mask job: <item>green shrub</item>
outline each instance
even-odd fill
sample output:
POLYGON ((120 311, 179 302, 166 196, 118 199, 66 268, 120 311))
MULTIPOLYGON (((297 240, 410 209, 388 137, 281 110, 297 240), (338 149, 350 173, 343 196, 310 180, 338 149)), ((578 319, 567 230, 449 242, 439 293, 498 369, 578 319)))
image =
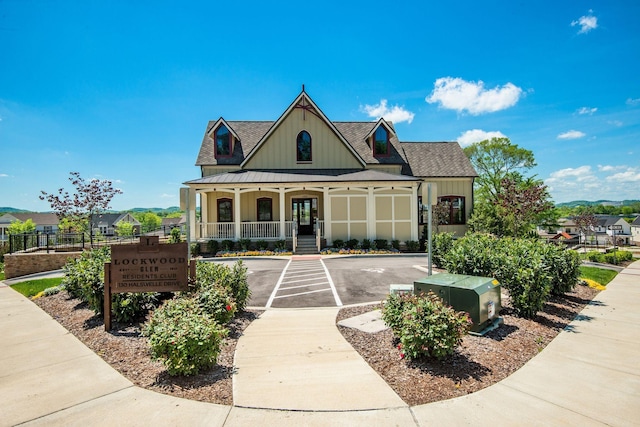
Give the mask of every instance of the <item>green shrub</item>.
POLYGON ((454 233, 442 233, 438 233, 432 236, 433 241, 432 250, 432 261, 436 267, 441 268, 445 268, 445 255, 452 249, 454 242, 454 233))
POLYGON ((220 326, 214 319, 205 314, 197 302, 188 298, 180 298, 167 301, 164 305, 155 311, 143 329, 143 334, 149 338, 152 357, 163 362, 170 375, 193 375, 215 364, 223 338, 227 335, 228 331, 220 326))
POLYGON ((419 251, 420 243, 417 241, 409 240, 405 242, 407 249, 408 252, 417 252, 419 251))
POLYGON ((259 250, 267 250, 269 245, 268 245, 267 241, 263 240, 258 240, 256 243, 256 248, 259 250))
POLYGON ((471 321, 469 315, 463 312, 457 312, 452 308, 444 304, 442 300, 431 292, 427 295, 416 296, 407 294, 397 297, 399 301, 390 298, 391 306, 383 311, 385 320, 389 320, 395 327, 391 327, 395 336, 399 338, 401 354, 411 359, 417 359, 423 357, 432 357, 441 359, 454 353, 471 326, 471 321))
POLYGON ((344 248, 345 247, 345 243, 344 240, 340 239, 336 239, 334 240, 333 241, 333 248, 338 249, 344 248))
POLYGON ((219 249, 219 244, 217 240, 212 239, 207 242, 207 249, 208 253, 213 255, 217 254, 217 253, 219 249))
POLYGON ((239 238, 238 243, 240 250, 244 251, 248 251, 250 249, 251 245, 251 240, 249 239, 240 239, 239 238))
POLYGON ((366 250, 370 249, 372 244, 370 240, 368 239, 363 239, 361 245, 362 249, 366 250))
POLYGON ((194 257, 195 257, 199 256, 201 252, 201 248, 200 243, 196 242, 190 245, 191 256, 194 257))
POLYGON ((400 249, 400 244, 399 240, 395 239, 393 241, 392 239, 391 245, 393 249, 398 250, 400 249))
POLYGON ((234 241, 230 240, 223 240, 221 243, 221 250, 224 251, 229 251, 233 250, 235 245, 234 241))
POLYGON ((387 298, 382 307, 382 318, 386 325, 395 332, 401 328, 403 319, 403 310, 407 298, 403 298, 403 296, 399 294, 390 294, 387 298))
POLYGON ((182 239, 181 238, 181 231, 179 227, 178 227, 171 229, 169 242, 172 243, 180 243, 182 239))
POLYGON ((122 323, 126 323, 143 318, 147 313, 158 305, 159 301, 159 293, 148 292, 146 293, 118 293, 112 295, 112 315, 114 320, 122 323))
POLYGON ((248 284, 247 275, 247 268, 240 259, 234 265, 231 272, 230 283, 230 288, 234 299, 239 310, 244 310, 247 302, 251 294, 248 284))
POLYGON ((385 239, 375 239, 374 241, 375 249, 384 250, 388 249, 388 241, 385 239))
POLYGON ((347 241, 346 240, 345 246, 346 248, 355 249, 358 247, 358 243, 359 243, 357 239, 351 239, 347 241))
POLYGON ((274 248, 279 251, 283 251, 286 250, 286 240, 277 240, 274 245, 274 248))
POLYGON ((236 304, 231 295, 227 289, 214 283, 202 287, 194 294, 193 298, 207 315, 214 319, 218 324, 225 325, 232 319, 236 311, 236 304))
MULTIPOLYGON (((194 290, 196 295, 203 292, 210 292, 211 287, 216 287, 221 289, 232 299, 233 313, 236 310, 243 310, 250 295, 247 278, 247 269, 241 261, 237 261, 232 269, 222 264, 201 261, 196 263, 196 280, 194 290)), ((219 308, 226 308, 227 302, 223 304, 212 303, 211 305, 219 308)), ((218 297, 213 292, 212 297, 218 297)))
POLYGON ((544 263, 551 277, 551 293, 554 295, 561 295, 573 290, 579 279, 581 262, 579 254, 572 250, 567 250, 559 246, 553 245, 543 246, 544 263))
POLYGON ((558 292, 574 285, 573 278, 574 259, 554 261, 549 254, 548 244, 541 241, 528 239, 498 238, 488 235, 476 233, 469 233, 454 243, 453 247, 444 257, 445 266, 450 273, 494 277, 509 291, 513 308, 519 316, 531 318, 543 307, 552 289, 552 284, 554 280, 559 282, 558 292), (560 265, 560 270, 557 275, 551 271, 554 265, 560 265), (558 279, 560 274, 568 275, 558 279))

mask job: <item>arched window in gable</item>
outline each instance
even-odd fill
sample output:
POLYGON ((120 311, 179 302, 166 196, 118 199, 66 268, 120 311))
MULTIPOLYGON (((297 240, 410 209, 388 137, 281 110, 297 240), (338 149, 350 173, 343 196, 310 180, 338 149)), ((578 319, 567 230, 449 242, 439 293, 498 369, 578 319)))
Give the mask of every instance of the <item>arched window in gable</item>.
POLYGON ((232 136, 226 126, 222 125, 216 129, 214 138, 215 142, 216 153, 216 157, 227 157, 231 156, 232 152, 232 136))
POLYGON ((312 142, 310 134, 306 131, 302 130, 297 137, 296 150, 297 162, 312 162, 312 142))
POLYGON ((373 153, 375 157, 382 157, 389 156, 390 152, 389 145, 389 134, 384 126, 379 126, 375 132, 373 138, 373 153))

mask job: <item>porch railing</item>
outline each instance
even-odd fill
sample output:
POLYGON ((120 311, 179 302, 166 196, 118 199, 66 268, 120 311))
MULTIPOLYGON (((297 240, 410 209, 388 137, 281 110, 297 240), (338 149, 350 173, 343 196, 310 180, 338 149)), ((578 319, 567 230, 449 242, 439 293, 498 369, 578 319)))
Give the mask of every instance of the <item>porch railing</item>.
MULTIPOLYGON (((247 239, 252 239, 277 240, 281 238, 280 231, 280 221, 260 221, 258 222, 242 222, 240 226, 240 236, 236 236, 235 227, 235 223, 231 222, 223 222, 199 223, 200 231, 199 238, 206 239, 228 240, 247 239)), ((292 239, 294 235, 295 221, 285 221, 285 239, 292 239)), ((324 221, 316 220, 316 234, 319 238, 324 237, 324 221)))

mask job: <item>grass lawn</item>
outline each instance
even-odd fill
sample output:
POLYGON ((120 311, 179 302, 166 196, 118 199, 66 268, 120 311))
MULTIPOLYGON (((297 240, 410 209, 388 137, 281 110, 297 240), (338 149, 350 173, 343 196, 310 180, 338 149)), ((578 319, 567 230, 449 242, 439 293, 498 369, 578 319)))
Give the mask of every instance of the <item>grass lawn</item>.
POLYGON ((592 280, 604 285, 608 284, 618 273, 612 270, 603 269, 595 267, 581 266, 580 269, 580 277, 592 280))
POLYGON ((48 288, 58 286, 61 282, 63 278, 45 278, 47 279, 32 280, 21 282, 11 286, 14 289, 22 294, 27 297, 31 297, 48 288))

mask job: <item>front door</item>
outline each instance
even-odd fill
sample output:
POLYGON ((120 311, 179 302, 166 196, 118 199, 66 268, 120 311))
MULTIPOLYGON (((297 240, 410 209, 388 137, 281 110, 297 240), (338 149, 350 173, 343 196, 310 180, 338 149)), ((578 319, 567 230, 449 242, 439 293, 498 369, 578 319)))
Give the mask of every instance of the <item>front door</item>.
POLYGON ((292 199, 292 207, 293 219, 298 223, 298 235, 314 235, 314 229, 315 221, 317 214, 317 199, 307 198, 301 198, 299 199, 292 199))

